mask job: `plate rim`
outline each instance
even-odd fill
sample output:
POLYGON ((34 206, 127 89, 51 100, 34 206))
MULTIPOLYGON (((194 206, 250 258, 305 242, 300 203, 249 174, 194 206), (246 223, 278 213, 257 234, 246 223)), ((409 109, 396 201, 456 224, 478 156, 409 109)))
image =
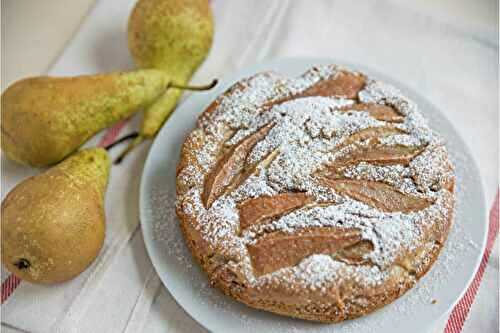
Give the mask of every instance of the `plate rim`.
MULTIPOLYGON (((479 176, 480 200, 484 216, 482 223, 484 231, 483 236, 476 261, 473 265, 474 269, 470 271, 465 286, 455 299, 440 316, 437 316, 435 320, 425 326, 426 330, 434 326, 439 319, 449 314, 456 305, 465 294, 472 282, 480 265, 486 246, 489 230, 488 215, 488 209, 486 201, 485 192, 484 181, 477 162, 462 134, 457 129, 455 125, 449 119, 447 114, 443 112, 434 104, 414 89, 394 78, 370 67, 365 65, 361 65, 339 59, 326 57, 273 57, 243 66, 225 74, 219 79, 219 84, 224 83, 234 84, 237 77, 243 72, 256 69, 260 67, 270 67, 279 62, 296 62, 309 63, 311 67, 315 64, 328 62, 347 67, 351 69, 369 72, 370 76, 392 79, 389 81, 398 83, 397 88, 411 93, 439 112, 441 116, 445 118, 448 124, 458 136, 463 144, 463 150, 470 159, 468 161, 479 176)), ((157 262, 158 258, 154 255, 153 244, 151 239, 146 240, 146 235, 150 235, 146 221, 147 217, 145 205, 147 199, 146 190, 147 178, 151 172, 147 172, 151 168, 152 158, 152 153, 159 141, 155 139, 168 127, 165 123, 149 148, 140 179, 139 200, 139 215, 141 230, 143 234, 143 238, 148 255, 162 284, 166 289, 176 304, 192 319, 199 325, 208 331, 212 331, 205 324, 193 316, 189 310, 185 308, 171 292, 166 282, 166 278, 160 274, 157 262)), ((185 100, 181 101, 177 107, 178 108, 192 98, 189 94, 185 100)), ((180 156, 174 156, 178 160, 180 156)), ((409 292, 413 287, 408 290, 409 292)))

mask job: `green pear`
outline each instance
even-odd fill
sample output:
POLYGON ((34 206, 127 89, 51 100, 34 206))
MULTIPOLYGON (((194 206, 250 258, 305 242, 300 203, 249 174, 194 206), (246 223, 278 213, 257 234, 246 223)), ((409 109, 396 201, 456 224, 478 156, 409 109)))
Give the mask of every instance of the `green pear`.
POLYGON ((36 283, 54 283, 69 280, 84 271, 94 260, 102 247, 105 234, 105 223, 104 200, 110 168, 110 160, 106 151, 100 147, 80 151, 41 174, 27 179, 16 186, 6 197, 1 205, 2 263, 10 271, 22 279, 36 283))
POLYGON ((154 69, 72 77, 37 77, 24 79, 13 84, 2 94, 1 105, 1 146, 4 153, 11 159, 23 164, 35 166, 44 166, 57 163, 76 150, 91 137, 101 130, 120 120, 127 118, 140 108, 148 106, 164 92, 171 79, 166 72, 154 69))
MULTIPOLYGON (((143 140, 153 138, 174 109, 192 75, 204 60, 208 54, 212 44, 214 28, 212 14, 208 0, 139 0, 129 18, 128 33, 129 49, 137 66, 141 68, 154 68, 166 71, 178 88, 170 88, 153 104, 145 110, 143 121, 140 130, 140 135, 132 144, 128 151, 143 140)), ((216 81, 209 85, 195 90, 204 90, 209 89, 215 85, 216 81)))

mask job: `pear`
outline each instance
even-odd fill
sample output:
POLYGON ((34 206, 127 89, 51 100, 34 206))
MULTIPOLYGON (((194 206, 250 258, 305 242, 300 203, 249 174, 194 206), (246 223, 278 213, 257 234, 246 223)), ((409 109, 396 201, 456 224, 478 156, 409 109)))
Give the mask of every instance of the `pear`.
POLYGON ((95 259, 103 245, 105 230, 104 198, 110 169, 110 160, 106 151, 101 148, 92 148, 79 151, 62 162, 39 175, 27 179, 16 186, 6 197, 1 205, 2 263, 10 271, 22 279, 32 282, 45 284, 66 281, 76 276, 86 269, 95 259))
MULTIPOLYGON (((208 0, 139 0, 131 14, 128 26, 128 35, 129 49, 136 64, 140 68, 154 68, 166 71, 177 88, 168 89, 155 103, 145 110, 143 121, 140 130, 139 136, 125 152, 125 154, 145 139, 153 138, 174 109, 185 87, 193 74, 207 56, 212 45, 214 29, 212 14, 208 0)), ((211 88, 217 83, 215 81, 210 84, 195 90, 206 90, 211 88)))
POLYGON ((2 94, 1 105, 1 146, 4 153, 11 159, 21 163, 39 167, 57 163, 76 150, 91 137, 101 130, 110 126, 114 123, 128 117, 137 110, 150 104, 164 92, 171 80, 166 72, 154 69, 72 77, 39 77, 29 78, 16 82, 2 94))

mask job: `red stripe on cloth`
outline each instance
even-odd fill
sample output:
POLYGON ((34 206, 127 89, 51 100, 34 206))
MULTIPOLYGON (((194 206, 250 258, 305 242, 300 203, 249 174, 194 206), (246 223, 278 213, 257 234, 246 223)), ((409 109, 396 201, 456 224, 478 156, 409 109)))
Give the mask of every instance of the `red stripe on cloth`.
POLYGON ((108 129, 97 145, 99 147, 104 147, 114 142, 116 138, 120 132, 127 123, 129 119, 125 119, 117 123, 112 127, 108 129))
POLYGON ((1 285, 1 304, 3 304, 5 300, 7 300, 9 297, 14 291, 20 283, 21 279, 16 276, 12 274, 10 274, 1 285))
MULTIPOLYGON (((1 286, 1 305, 10 297, 21 282, 21 279, 11 273, 4 281, 1 286)), ((128 120, 124 120, 119 122, 109 129, 106 132, 97 145, 99 147, 104 147, 112 143, 126 124, 128 120)))
POLYGON ((445 328, 445 333, 457 333, 461 332, 481 283, 485 271, 496 239, 499 231, 499 193, 497 192, 496 198, 490 213, 489 229, 488 234, 486 248, 478 270, 472 282, 469 286, 465 294, 452 311, 445 328))

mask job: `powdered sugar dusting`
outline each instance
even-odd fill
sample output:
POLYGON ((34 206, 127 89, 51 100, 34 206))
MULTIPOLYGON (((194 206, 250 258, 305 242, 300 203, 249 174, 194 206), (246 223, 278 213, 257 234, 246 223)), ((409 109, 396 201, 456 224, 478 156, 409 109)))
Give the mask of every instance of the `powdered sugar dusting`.
POLYGON ((270 279, 285 286, 290 276, 304 288, 314 290, 325 287, 325 283, 332 283, 352 279, 367 288, 388 278, 387 271, 396 263, 402 253, 410 253, 426 242, 427 233, 436 224, 445 224, 451 212, 453 197, 444 188, 453 178, 453 171, 441 138, 430 130, 415 104, 391 86, 369 79, 365 87, 358 95, 358 100, 320 96, 296 98, 268 107, 270 102, 279 101, 301 92, 322 79, 336 75, 340 69, 335 66, 323 66, 309 71, 295 79, 285 78, 275 73, 260 74, 239 83, 239 87, 217 99, 218 105, 212 113, 199 121, 204 132, 206 145, 197 156, 199 166, 189 166, 180 171, 180 177, 196 179, 189 191, 178 196, 178 205, 183 212, 197 221, 195 228, 201 237, 222 255, 243 258, 240 265, 248 283, 256 287, 263 285, 270 279), (401 192, 432 201, 430 206, 422 210, 409 213, 394 213, 384 212, 338 193, 321 185, 314 175, 323 166, 350 152, 353 146, 343 144, 350 136, 363 130, 377 127, 398 128, 403 133, 380 138, 380 144, 390 146, 424 147, 422 152, 408 165, 399 164, 386 166, 374 165, 364 162, 346 168, 342 171, 345 178, 369 180, 389 184, 401 192), (258 278, 253 275, 246 247, 264 233, 275 231, 294 232, 300 229, 325 226, 360 229, 364 239, 373 243, 373 250, 365 256, 371 265, 352 266, 325 255, 314 255, 304 259, 299 265, 288 267, 258 278), (204 208, 201 198, 203 187, 199 178, 215 165, 219 147, 231 147, 267 124, 274 124, 266 136, 253 147, 246 160, 249 165, 259 164, 273 152, 277 156, 265 167, 258 167, 257 171, 231 192, 220 196, 209 209, 204 208), (249 198, 274 195, 287 191, 299 191, 312 195, 320 205, 306 206, 240 234, 238 204, 249 198), (375 119, 367 112, 348 109, 355 102, 389 104, 405 117, 403 123, 393 124, 375 119), (232 133, 228 140, 228 130, 232 133))
POLYGON ((353 280, 358 283, 362 283, 369 286, 375 286, 381 284, 386 277, 387 273, 374 266, 352 266, 333 259, 330 255, 317 254, 304 259, 300 264, 294 267, 285 268, 265 276, 259 280, 259 284, 263 285, 281 280, 283 280, 290 285, 300 285, 309 288, 313 291, 317 290, 325 294, 331 291, 332 285, 337 285, 340 280, 353 280))

